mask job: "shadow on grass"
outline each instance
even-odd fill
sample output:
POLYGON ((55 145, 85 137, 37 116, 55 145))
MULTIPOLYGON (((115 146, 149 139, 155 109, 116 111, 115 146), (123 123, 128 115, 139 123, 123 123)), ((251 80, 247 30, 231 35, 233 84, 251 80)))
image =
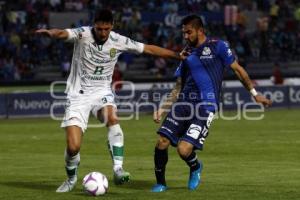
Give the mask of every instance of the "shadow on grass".
MULTIPOLYGON (((150 190, 153 185, 153 181, 141 180, 131 180, 131 181, 122 185, 115 185, 112 183, 111 182, 107 194, 103 195, 104 198, 108 198, 127 199, 132 199, 130 200, 138 199, 142 199, 140 198, 131 196, 134 194, 140 193, 138 191, 141 193, 145 193, 145 191, 149 191, 150 194, 150 190)), ((76 193, 73 193, 73 195, 78 196, 90 196, 85 193, 86 192, 81 191, 81 192, 76 191, 76 193)))
POLYGON ((39 190, 50 191, 55 191, 57 187, 57 182, 26 182, 10 181, 4 182, 6 181, 1 181, 0 184, 1 185, 9 187, 18 188, 39 190))
POLYGON ((130 182, 123 184, 125 185, 119 185, 114 187, 127 188, 125 189, 140 190, 150 190, 153 185, 154 185, 154 181, 146 180, 131 180, 130 182))

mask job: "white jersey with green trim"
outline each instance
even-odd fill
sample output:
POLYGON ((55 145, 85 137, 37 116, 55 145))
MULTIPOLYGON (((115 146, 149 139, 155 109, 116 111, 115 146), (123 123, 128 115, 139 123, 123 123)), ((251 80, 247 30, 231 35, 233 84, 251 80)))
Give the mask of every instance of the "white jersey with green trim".
POLYGON ((72 29, 65 29, 68 33, 68 37, 67 41, 71 41, 74 42, 74 48, 71 69, 67 82, 66 93, 70 94, 77 93, 81 90, 93 90, 97 89, 104 90, 111 90, 111 84, 113 72, 119 56, 123 52, 130 52, 138 54, 142 53, 144 49, 144 44, 133 40, 112 31, 111 31, 108 40, 102 45, 98 45, 93 36, 92 27, 85 26, 87 27, 83 27, 72 29))

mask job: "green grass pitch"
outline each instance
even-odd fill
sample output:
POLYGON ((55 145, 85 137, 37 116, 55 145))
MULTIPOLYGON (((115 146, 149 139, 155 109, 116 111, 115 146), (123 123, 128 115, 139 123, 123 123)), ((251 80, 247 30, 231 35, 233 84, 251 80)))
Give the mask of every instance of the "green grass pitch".
POLYGON ((72 200, 94 198, 88 196, 82 192, 81 181, 85 174, 92 171, 101 171, 109 178, 109 192, 104 196, 94 197, 98 199, 124 199, 128 200, 141 199, 145 200, 161 199, 180 200, 184 199, 211 200, 291 200, 300 198, 300 125, 299 120, 300 110, 271 110, 265 113, 265 118, 260 121, 249 121, 243 120, 227 121, 219 119, 213 122, 209 136, 206 141, 204 151, 198 153, 198 157, 203 160, 204 166, 201 185, 197 190, 191 192, 187 190, 188 168, 178 156, 174 148, 170 148, 166 175, 169 190, 160 194, 154 194, 149 191, 155 181, 153 171, 153 151, 157 136, 155 132, 158 126, 153 123, 150 115, 143 115, 139 121, 134 120, 121 122, 125 135, 125 168, 132 173, 132 179, 130 183, 117 187, 112 182, 111 160, 106 147, 107 133, 105 128, 89 128, 85 135, 81 151, 81 163, 79 171, 79 183, 74 191, 64 194, 58 194, 54 192, 65 178, 63 153, 65 146, 65 137, 63 131, 59 126, 60 122, 49 119, 16 119, 0 120, 0 200, 45 200, 49 199, 58 200, 68 199, 72 200))

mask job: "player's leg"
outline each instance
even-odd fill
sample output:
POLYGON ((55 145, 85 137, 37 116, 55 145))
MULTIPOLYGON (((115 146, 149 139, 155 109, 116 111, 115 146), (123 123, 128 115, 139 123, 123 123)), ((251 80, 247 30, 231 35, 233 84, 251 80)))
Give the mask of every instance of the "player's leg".
POLYGON ((195 151, 196 149, 203 150, 203 145, 205 140, 208 135, 208 131, 211 123, 213 119, 214 115, 212 112, 208 112, 200 109, 200 113, 191 120, 190 120, 188 129, 185 133, 180 139, 177 149, 179 155, 186 163, 190 168, 190 174, 188 184, 188 188, 191 190, 195 190, 201 182, 201 173, 203 166, 202 162, 198 160, 195 151))
POLYGON ((154 157, 155 167, 155 174, 157 182, 157 184, 153 186, 152 191, 155 192, 161 192, 166 190, 167 186, 165 178, 165 173, 166 167, 168 160, 168 151, 167 151, 170 144, 173 146, 177 146, 178 140, 178 133, 182 132, 184 129, 184 122, 183 120, 179 120, 174 116, 181 116, 185 113, 183 112, 182 111, 182 106, 176 106, 173 110, 175 111, 168 113, 161 126, 157 132, 159 136, 155 149, 154 157))
POLYGON ((65 168, 68 179, 55 191, 58 192, 68 192, 72 190, 75 186, 77 181, 77 172, 80 161, 80 149, 82 138, 82 129, 77 126, 73 125, 71 126, 67 126, 66 129, 66 135, 67 147, 66 147, 64 156, 65 158, 65 168))
POLYGON ((155 192, 161 192, 166 190, 167 189, 166 184, 165 175, 165 171, 168 160, 168 148, 170 144, 170 143, 169 139, 161 135, 160 134, 155 147, 154 156, 155 172, 156 180, 157 184, 153 186, 152 191, 155 192))
POLYGON ((189 166, 190 170, 190 174, 189 178, 188 187, 190 190, 195 190, 200 183, 201 179, 201 172, 203 167, 202 162, 199 161, 196 154, 194 150, 194 145, 186 141, 182 140, 178 143, 177 151, 180 156, 186 163, 189 166))
POLYGON ((113 162, 114 182, 117 184, 123 184, 124 182, 128 182, 130 178, 130 174, 123 169, 124 149, 124 135, 122 130, 119 124, 118 120, 116 107, 113 105, 105 105, 97 114, 98 118, 102 118, 108 129, 108 146, 113 162))
POLYGON ((65 115, 61 125, 62 128, 65 128, 66 136, 66 147, 64 157, 65 155, 65 167, 67 176, 67 180, 55 191, 57 192, 67 192, 71 191, 74 187, 77 181, 77 174, 78 168, 80 161, 80 148, 83 134, 87 127, 88 120, 90 111, 90 101, 88 96, 79 95, 68 99, 66 107, 65 115))
POLYGON ((66 127, 66 134, 67 144, 67 148, 65 152, 66 170, 67 174, 70 179, 76 179, 77 175, 77 170, 80 163, 80 150, 82 139, 82 131, 80 127, 76 126, 68 126, 70 127, 66 127))

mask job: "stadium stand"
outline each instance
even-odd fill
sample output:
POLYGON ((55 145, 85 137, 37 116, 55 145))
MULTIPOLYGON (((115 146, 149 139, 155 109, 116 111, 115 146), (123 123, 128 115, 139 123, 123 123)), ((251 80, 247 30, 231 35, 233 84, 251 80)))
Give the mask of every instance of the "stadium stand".
MULTIPOLYGON (((16 81, 65 80, 68 71, 72 54, 72 45, 59 41, 52 41, 47 38, 35 35, 34 31, 38 28, 60 27, 58 28, 76 27, 90 24, 95 9, 105 7, 113 10, 115 17, 115 30, 142 42, 156 44, 178 51, 184 46, 180 31, 180 18, 186 14, 193 12, 202 16, 205 22, 208 33, 229 41, 241 64, 245 66, 252 78, 269 78, 273 74, 274 63, 278 63, 283 77, 300 77, 300 34, 299 30, 300 10, 300 3, 296 0, 245 0, 241 1, 227 0, 129 0, 122 2, 115 0, 106 1, 92 0, 44 0, 40 1, 30 0, 21 0, 17 2, 0 1, 0 82, 16 81)), ((136 81, 144 80, 170 80, 177 62, 157 58, 124 54, 118 64, 124 79, 136 81)), ((233 76, 229 72, 228 79, 233 76)))

